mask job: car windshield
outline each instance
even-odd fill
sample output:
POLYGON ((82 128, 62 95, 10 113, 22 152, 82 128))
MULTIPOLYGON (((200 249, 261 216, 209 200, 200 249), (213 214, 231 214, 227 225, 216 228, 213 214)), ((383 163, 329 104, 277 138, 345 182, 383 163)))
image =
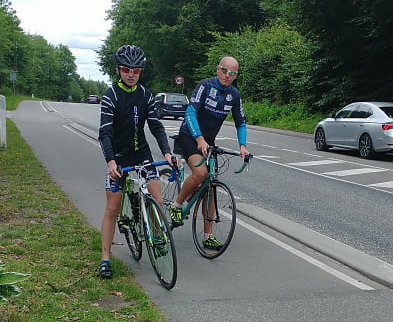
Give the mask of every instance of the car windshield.
POLYGON ((383 106, 385 107, 380 107, 380 108, 388 117, 393 118, 393 106, 383 106))
POLYGON ((187 104, 188 102, 187 97, 185 95, 181 94, 168 94, 166 99, 168 103, 169 102, 176 102, 183 103, 187 104))

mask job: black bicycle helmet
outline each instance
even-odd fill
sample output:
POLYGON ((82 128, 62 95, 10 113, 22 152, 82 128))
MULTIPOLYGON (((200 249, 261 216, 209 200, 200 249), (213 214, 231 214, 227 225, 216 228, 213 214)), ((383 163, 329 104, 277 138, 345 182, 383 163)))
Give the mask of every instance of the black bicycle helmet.
POLYGON ((138 47, 133 45, 122 45, 117 51, 115 55, 116 59, 117 65, 126 66, 132 68, 144 68, 146 64, 146 58, 143 51, 138 47))

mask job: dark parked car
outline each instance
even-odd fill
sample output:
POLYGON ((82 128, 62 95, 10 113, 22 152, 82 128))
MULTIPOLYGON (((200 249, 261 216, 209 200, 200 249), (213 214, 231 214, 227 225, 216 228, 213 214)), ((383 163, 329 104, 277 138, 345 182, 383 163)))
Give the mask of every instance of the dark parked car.
POLYGON ((87 103, 95 104, 99 104, 100 102, 100 100, 98 96, 96 95, 89 95, 87 99, 87 103))
POLYGON ((186 95, 179 93, 158 93, 155 97, 155 104, 157 112, 159 118, 163 118, 165 116, 173 116, 176 120, 180 117, 184 117, 185 112, 189 104, 189 101, 186 95))
POLYGON ((358 150, 362 158, 371 158, 378 152, 393 152, 393 102, 356 102, 347 105, 336 113, 331 114, 330 116, 317 124, 314 131, 314 138, 316 149, 326 151, 334 146, 349 149, 358 150))

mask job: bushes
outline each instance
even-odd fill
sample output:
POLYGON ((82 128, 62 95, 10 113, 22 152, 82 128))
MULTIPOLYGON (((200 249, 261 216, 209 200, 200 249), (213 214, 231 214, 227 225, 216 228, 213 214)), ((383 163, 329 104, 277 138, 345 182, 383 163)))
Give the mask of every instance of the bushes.
POLYGON ((308 90, 307 86, 312 65, 310 55, 312 51, 312 44, 296 30, 282 21, 277 21, 255 32, 249 26, 240 32, 220 34, 214 33, 215 41, 208 51, 208 64, 198 70, 200 78, 212 74, 220 58, 226 55, 232 55, 240 62, 240 73, 236 85, 245 99, 253 102, 267 100, 281 104, 287 104, 291 102, 304 102, 308 90))
POLYGON ((12 89, 11 89, 7 87, 1 87, 0 90, 0 94, 6 97, 9 96, 11 96, 13 93, 12 89))
POLYGON ((271 104, 267 99, 260 103, 255 103, 245 102, 243 106, 247 120, 247 124, 263 126, 283 129, 308 133, 312 133, 315 126, 320 120, 325 117, 321 114, 309 114, 304 105, 300 104, 293 104, 281 105, 271 104))

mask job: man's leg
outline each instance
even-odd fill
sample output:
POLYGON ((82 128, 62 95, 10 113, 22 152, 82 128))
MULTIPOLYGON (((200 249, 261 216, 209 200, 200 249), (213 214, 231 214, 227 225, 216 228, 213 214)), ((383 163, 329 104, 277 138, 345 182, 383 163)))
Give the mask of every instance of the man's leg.
POLYGON ((192 172, 190 176, 186 179, 184 183, 174 204, 170 208, 170 214, 172 223, 175 227, 183 224, 182 219, 182 205, 184 201, 194 190, 208 175, 206 164, 203 163, 200 167, 195 167, 195 164, 199 163, 201 158, 201 154, 194 154, 188 158, 187 162, 192 172))

